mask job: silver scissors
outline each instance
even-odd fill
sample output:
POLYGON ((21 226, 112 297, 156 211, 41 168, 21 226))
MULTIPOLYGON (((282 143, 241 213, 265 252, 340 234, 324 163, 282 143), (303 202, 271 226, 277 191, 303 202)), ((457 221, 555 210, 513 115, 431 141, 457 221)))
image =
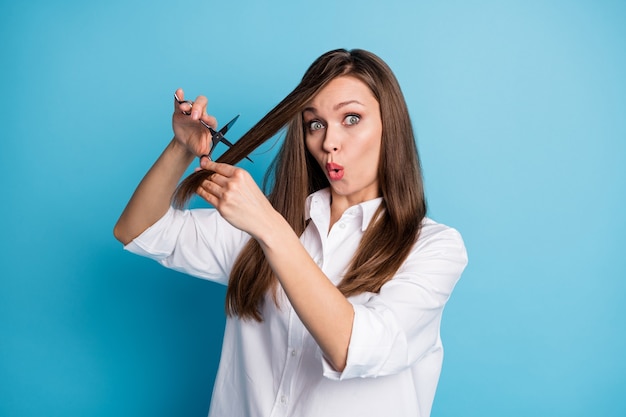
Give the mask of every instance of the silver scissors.
MULTIPOLYGON (((228 146, 229 148, 234 145, 228 140, 224 136, 227 132, 237 120, 240 117, 237 115, 223 127, 218 131, 214 129, 201 119, 199 120, 201 124, 207 128, 210 132, 212 136, 212 145, 210 150, 208 154, 200 156, 205 157, 212 161, 211 156, 213 151, 218 143, 221 142, 228 146)), ((179 105, 185 103, 193 106, 193 101, 185 100, 180 100, 176 94, 174 94, 174 98, 179 105)), ((180 111, 185 115, 190 115, 191 112, 180 111)), ((246 156, 246 157, 250 162, 254 162, 250 158, 246 156)))

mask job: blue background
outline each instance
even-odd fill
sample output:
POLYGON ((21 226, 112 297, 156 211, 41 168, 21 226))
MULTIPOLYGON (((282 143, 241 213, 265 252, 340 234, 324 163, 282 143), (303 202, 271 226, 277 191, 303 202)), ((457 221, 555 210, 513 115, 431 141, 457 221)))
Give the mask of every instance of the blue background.
MULTIPOLYGON (((295 86, 308 65, 321 53, 339 47, 370 49, 388 62, 401 82, 412 116, 423 161, 431 217, 462 231, 471 261, 446 310, 442 332, 447 354, 432 416, 626 416, 626 272, 624 207, 626 190, 626 3, 621 1, 333 1, 213 1, 191 2, 124 0, 84 2, 66 0, 15 2, 3 0, 0 8, 1 74, 0 182, 3 199, 0 218, 0 416, 206 416, 224 324, 222 287, 161 268, 157 264, 125 252, 112 235, 112 227, 139 180, 171 138, 172 92, 182 86, 189 95, 208 94, 211 112, 224 122, 237 113, 243 114, 229 137, 236 140, 295 86)), ((254 164, 242 163, 259 180, 276 148, 270 145, 253 155, 254 164)))

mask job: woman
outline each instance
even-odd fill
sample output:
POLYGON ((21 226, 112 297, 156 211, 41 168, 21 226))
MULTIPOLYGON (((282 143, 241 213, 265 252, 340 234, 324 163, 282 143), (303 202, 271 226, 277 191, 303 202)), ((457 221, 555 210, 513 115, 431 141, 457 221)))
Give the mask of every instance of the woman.
POLYGON ((439 332, 443 308, 467 262, 466 253, 459 232, 426 218, 426 208, 418 155, 406 104, 393 73, 379 57, 362 50, 334 50, 323 55, 312 64, 296 88, 216 162, 201 156, 201 169, 176 186, 193 159, 208 153, 211 140, 201 121, 216 128, 216 120, 206 113, 207 98, 200 96, 193 103, 184 101, 184 92, 178 89, 173 118, 174 138, 139 185, 115 227, 115 236, 132 252, 155 259, 168 267, 228 285, 226 307, 228 315, 222 352, 210 409, 210 416, 429 416, 441 367, 442 349, 439 332), (272 190, 267 198, 247 172, 232 165, 286 126, 285 139, 274 166, 272 190), (194 192, 216 208, 187 210, 181 208, 194 192))

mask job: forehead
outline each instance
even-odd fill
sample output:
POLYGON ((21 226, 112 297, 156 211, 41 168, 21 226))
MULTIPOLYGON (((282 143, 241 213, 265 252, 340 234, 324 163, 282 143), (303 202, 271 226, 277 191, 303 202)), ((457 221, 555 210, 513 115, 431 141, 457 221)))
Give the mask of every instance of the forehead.
POLYGON ((349 76, 341 76, 332 80, 316 95, 308 102, 305 110, 311 108, 315 108, 332 107, 338 104, 352 102, 354 101, 365 106, 379 104, 367 84, 355 77, 349 76))

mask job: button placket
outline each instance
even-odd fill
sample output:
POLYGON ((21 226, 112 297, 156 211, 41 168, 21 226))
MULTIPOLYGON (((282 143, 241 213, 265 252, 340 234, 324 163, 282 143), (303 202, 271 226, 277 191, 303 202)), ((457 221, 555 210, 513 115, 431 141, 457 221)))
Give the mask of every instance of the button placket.
POLYGON ((304 326, 301 323, 297 315, 290 305, 289 310, 287 344, 285 352, 283 373, 276 395, 275 403, 272 416, 279 416, 286 415, 289 409, 289 401, 294 380, 298 378, 298 368, 300 359, 298 353, 302 350, 304 326))

